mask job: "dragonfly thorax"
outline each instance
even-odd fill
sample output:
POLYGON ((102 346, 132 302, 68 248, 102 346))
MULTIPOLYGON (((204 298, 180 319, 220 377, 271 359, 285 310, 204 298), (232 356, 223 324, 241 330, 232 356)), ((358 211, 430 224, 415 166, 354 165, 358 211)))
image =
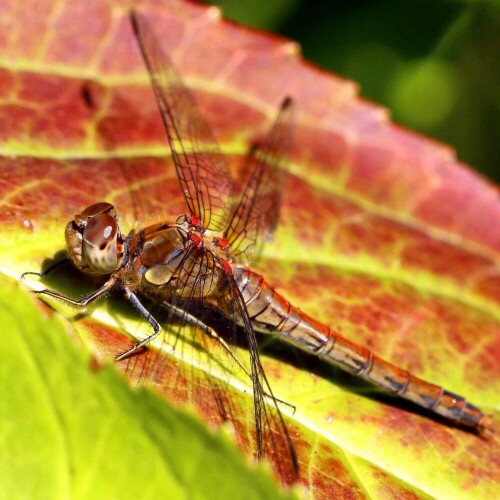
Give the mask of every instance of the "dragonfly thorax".
POLYGON ((205 230, 201 224, 200 218, 194 215, 180 215, 177 220, 176 223, 179 229, 183 234, 186 241, 189 241, 189 244, 201 250, 204 246, 204 236, 205 230))
POLYGON ((111 274, 118 268, 123 255, 123 242, 118 223, 116 211, 113 205, 105 202, 101 202, 90 206, 77 215, 67 224, 65 232, 68 253, 75 266, 86 273, 105 274, 111 274))

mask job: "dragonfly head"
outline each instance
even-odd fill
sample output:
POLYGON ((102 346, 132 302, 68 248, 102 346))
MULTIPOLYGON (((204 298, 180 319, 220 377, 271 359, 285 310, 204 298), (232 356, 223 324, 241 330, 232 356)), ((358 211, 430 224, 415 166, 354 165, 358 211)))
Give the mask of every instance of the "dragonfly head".
POLYGON ((116 211, 113 205, 105 202, 101 202, 87 207, 84 211, 78 214, 67 224, 65 232, 68 253, 74 264, 82 271, 97 274, 110 274, 116 270, 123 256, 123 241, 118 224, 116 211))

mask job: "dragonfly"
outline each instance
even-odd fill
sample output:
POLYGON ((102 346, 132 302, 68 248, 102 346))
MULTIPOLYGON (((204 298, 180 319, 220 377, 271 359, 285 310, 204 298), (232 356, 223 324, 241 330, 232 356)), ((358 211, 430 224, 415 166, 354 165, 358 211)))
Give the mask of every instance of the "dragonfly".
POLYGON ((126 235, 121 233, 116 208, 110 203, 98 202, 78 213, 66 226, 65 234, 69 259, 83 273, 105 277, 104 284, 78 301, 51 289, 39 290, 38 294, 52 297, 78 307, 84 307, 118 290, 151 326, 153 333, 118 355, 116 360, 124 360, 137 354, 162 334, 160 324, 144 304, 143 298, 158 302, 167 312, 166 323, 176 324, 178 333, 191 324, 223 348, 229 359, 235 359, 232 346, 239 331, 244 332, 249 354, 249 373, 252 382, 257 457, 273 454, 275 447, 280 447, 287 471, 295 478, 299 472, 297 456, 280 408, 281 401, 275 397, 260 360, 256 334, 271 336, 314 355, 320 360, 356 375, 457 425, 478 431, 483 427, 485 417, 481 410, 462 397, 439 386, 425 381, 382 359, 368 349, 349 340, 294 306, 279 293, 259 274, 249 267, 263 241, 272 236, 278 224, 285 165, 291 150, 293 102, 289 96, 283 100, 276 118, 265 139, 247 155, 244 171, 250 172, 241 196, 235 197, 227 160, 220 149, 211 128, 202 115, 192 94, 182 81, 145 18, 137 12, 131 12, 131 24, 149 75, 167 137, 181 190, 186 203, 187 212, 176 219, 162 221, 126 235), (214 312, 224 320, 212 326, 206 319, 207 311, 214 312))

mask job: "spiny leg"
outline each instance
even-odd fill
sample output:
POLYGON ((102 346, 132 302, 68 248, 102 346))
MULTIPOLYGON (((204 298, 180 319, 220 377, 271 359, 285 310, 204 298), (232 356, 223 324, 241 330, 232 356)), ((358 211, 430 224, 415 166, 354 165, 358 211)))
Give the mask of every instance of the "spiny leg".
MULTIPOLYGON (((163 302, 162 306, 169 310, 172 314, 176 316, 180 319, 184 319, 189 324, 200 329, 212 339, 219 343, 229 355, 250 379, 252 377, 247 369, 232 351, 226 341, 219 336, 215 330, 207 325, 190 313, 178 306, 163 302)), ((142 304, 136 295, 127 288, 124 288, 125 296, 131 303, 150 324, 155 332, 125 351, 115 357, 115 361, 120 361, 130 356, 145 346, 153 340, 159 335, 161 329, 159 324, 156 320, 142 304)), ((295 406, 280 399, 274 398, 279 402, 291 408, 295 411, 295 406)), ((268 397, 268 393, 263 393, 268 397)))
POLYGON ((56 262, 50 266, 44 271, 40 273, 38 272, 25 272, 21 275, 20 279, 23 280, 27 275, 36 276, 42 278, 46 276, 55 270, 63 265, 70 264, 71 262, 70 258, 66 258, 64 259, 56 262))
MULTIPOLYGON (((228 354, 245 373, 250 378, 250 374, 246 368, 235 355, 225 340, 220 337, 215 330, 207 325, 190 313, 178 306, 166 302, 161 304, 179 319, 183 319, 192 326, 198 328, 211 338, 220 344, 228 354)), ((124 352, 116 356, 115 360, 119 361, 124 359, 146 345, 159 335, 160 327, 158 323, 145 307, 141 303, 135 294, 127 288, 125 290, 125 296, 132 304, 151 325, 153 327, 154 333, 124 352)))
MULTIPOLYGON (((161 305, 166 308, 180 319, 184 318, 189 324, 200 329, 201 330, 212 339, 219 343, 234 361, 243 371, 250 380, 251 378, 251 374, 234 353, 227 343, 214 329, 203 322, 190 313, 178 306, 172 304, 164 303, 161 305)), ((274 397, 277 401, 292 409, 294 413, 297 407, 281 399, 274 397)), ((265 397, 270 397, 270 395, 264 392, 265 397)))
MULTIPOLYGON (((207 325, 190 313, 175 305, 163 302, 162 306, 169 310, 174 315, 179 319, 183 319, 189 324, 200 329, 212 339, 219 343, 229 355, 250 378, 250 375, 248 371, 238 359, 232 351, 227 343, 219 336, 215 330, 207 325)), ((160 326, 156 320, 142 304, 134 293, 125 287, 125 296, 140 313, 152 326, 154 333, 139 342, 124 352, 114 357, 118 361, 123 360, 152 341, 160 334, 160 326)))
POLYGON ((159 324, 156 320, 142 304, 135 294, 127 287, 124 287, 125 296, 138 312, 149 322, 153 329, 153 334, 147 337, 122 353, 117 355, 115 358, 116 361, 120 361, 130 356, 139 350, 153 340, 159 335, 161 329, 159 324))
POLYGON ((170 304, 161 304, 165 307, 180 319, 184 319, 191 325, 201 330, 209 337, 221 345, 228 354, 245 373, 249 378, 250 374, 246 368, 236 356, 224 339, 220 337, 214 329, 210 327, 190 313, 186 311, 178 306, 170 304))
POLYGON ((59 300, 70 305, 78 308, 82 308, 97 300, 102 298, 108 294, 114 286, 116 282, 116 278, 112 276, 103 286, 78 300, 72 299, 72 298, 49 289, 46 289, 38 291, 33 292, 39 295, 45 295, 59 300))

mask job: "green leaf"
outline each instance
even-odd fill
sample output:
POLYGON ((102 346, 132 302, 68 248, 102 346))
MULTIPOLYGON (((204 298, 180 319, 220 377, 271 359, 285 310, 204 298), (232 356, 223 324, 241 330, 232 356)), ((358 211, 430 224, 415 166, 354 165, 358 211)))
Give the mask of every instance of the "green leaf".
POLYGON ((5 498, 175 498, 274 498, 281 495, 270 474, 259 467, 251 469, 224 434, 211 432, 190 412, 173 409, 149 390, 131 388, 112 366, 97 367, 86 353, 72 344, 57 316, 45 317, 16 286, 2 279, 0 289, 0 324, 6 326, 0 347, 2 396, 0 400, 0 460, 1 466, 0 497, 5 498))

